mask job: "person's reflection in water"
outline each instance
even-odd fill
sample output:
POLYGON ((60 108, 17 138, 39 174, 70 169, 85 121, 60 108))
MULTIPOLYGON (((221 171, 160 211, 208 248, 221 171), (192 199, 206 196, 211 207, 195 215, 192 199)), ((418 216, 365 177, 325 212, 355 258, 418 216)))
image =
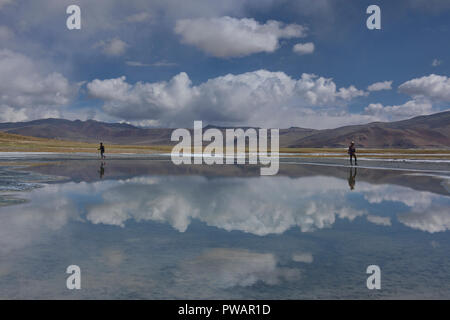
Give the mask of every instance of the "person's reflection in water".
POLYGON ((105 163, 103 162, 101 162, 100 170, 98 171, 100 176, 100 179, 102 179, 105 173, 105 167, 104 169, 105 163))
POLYGON ((356 182, 357 168, 355 168, 350 167, 349 175, 348 179, 348 183, 351 190, 354 190, 356 182), (354 173, 353 174, 353 170, 354 168, 354 173))

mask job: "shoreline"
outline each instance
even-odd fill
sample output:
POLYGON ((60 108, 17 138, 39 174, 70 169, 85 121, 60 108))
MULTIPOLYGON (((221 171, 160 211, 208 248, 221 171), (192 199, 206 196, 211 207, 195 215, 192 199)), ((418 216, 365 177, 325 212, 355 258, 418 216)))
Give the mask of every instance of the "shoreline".
MULTIPOLYGON (((306 156, 302 155, 294 156, 284 156, 280 154, 279 162, 280 166, 303 165, 319 166, 352 168, 368 170, 391 170, 409 172, 435 173, 450 176, 450 159, 410 159, 404 158, 396 159, 388 158, 384 159, 378 158, 374 158, 358 157, 358 166, 350 164, 347 157, 334 157, 306 156)), ((154 162, 171 162, 170 154, 160 153, 143 154, 123 153, 107 154, 104 160, 100 159, 98 153, 66 153, 44 152, 0 152, 0 166, 20 166, 25 167, 40 166, 44 166, 61 162, 88 162, 92 161, 97 162, 118 162, 131 165, 135 161, 141 162, 145 161, 154 162)), ((203 163, 197 166, 220 167, 233 165, 223 164, 207 165, 203 163)), ((258 167, 261 165, 249 165, 248 163, 245 165, 258 167)), ((232 164, 236 166, 242 166, 242 164, 232 164)))

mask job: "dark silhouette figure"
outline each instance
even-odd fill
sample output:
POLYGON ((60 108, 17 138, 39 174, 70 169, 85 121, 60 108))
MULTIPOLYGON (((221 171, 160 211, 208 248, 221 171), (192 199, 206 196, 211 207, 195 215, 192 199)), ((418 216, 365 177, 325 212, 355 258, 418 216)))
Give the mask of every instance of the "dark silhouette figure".
POLYGON ((101 165, 99 171, 98 170, 100 177, 100 179, 102 179, 105 173, 105 167, 104 169, 105 163, 103 162, 101 162, 101 165))
POLYGON ((348 179, 348 183, 350 188, 350 190, 354 190, 356 182, 357 168, 354 168, 354 175, 353 172, 353 168, 350 167, 349 175, 348 179))
POLYGON ((352 141, 348 149, 348 153, 350 157, 350 164, 353 165, 352 160, 353 157, 355 160, 355 165, 357 165, 357 163, 356 150, 354 141, 352 141))
POLYGON ((104 154, 105 152, 105 148, 102 142, 101 141, 100 146, 98 149, 100 151, 101 159, 105 159, 106 158, 104 154))

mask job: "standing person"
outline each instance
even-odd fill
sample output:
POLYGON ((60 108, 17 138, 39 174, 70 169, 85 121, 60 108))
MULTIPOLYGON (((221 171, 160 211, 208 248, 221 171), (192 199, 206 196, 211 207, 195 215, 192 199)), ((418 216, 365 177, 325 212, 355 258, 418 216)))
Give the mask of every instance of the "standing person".
POLYGON ((101 141, 100 146, 98 149, 100 152, 101 158, 102 160, 106 158, 104 155, 105 151, 105 148, 102 142, 101 141))
POLYGON ((354 141, 352 141, 348 149, 348 153, 350 156, 350 164, 353 165, 352 161, 352 157, 354 157, 355 161, 355 165, 357 165, 357 163, 356 150, 354 141))

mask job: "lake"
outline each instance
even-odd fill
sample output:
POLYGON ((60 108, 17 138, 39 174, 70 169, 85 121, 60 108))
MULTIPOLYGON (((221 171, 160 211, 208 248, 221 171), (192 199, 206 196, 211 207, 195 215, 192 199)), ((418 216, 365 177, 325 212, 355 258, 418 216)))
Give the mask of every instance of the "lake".
POLYGON ((450 298, 450 170, 447 163, 438 168, 376 168, 377 163, 361 162, 361 167, 354 168, 338 163, 282 161, 278 175, 261 177, 258 166, 242 165, 195 165, 175 166, 165 157, 118 157, 104 162, 86 157, 40 155, 3 158, 0 170, 0 299, 333 299, 450 298), (66 269, 71 264, 81 268, 81 290, 68 290, 66 269), (368 290, 366 268, 375 264, 381 269, 381 290, 368 290), (19 166, 26 161, 33 166, 27 168, 19 166))

